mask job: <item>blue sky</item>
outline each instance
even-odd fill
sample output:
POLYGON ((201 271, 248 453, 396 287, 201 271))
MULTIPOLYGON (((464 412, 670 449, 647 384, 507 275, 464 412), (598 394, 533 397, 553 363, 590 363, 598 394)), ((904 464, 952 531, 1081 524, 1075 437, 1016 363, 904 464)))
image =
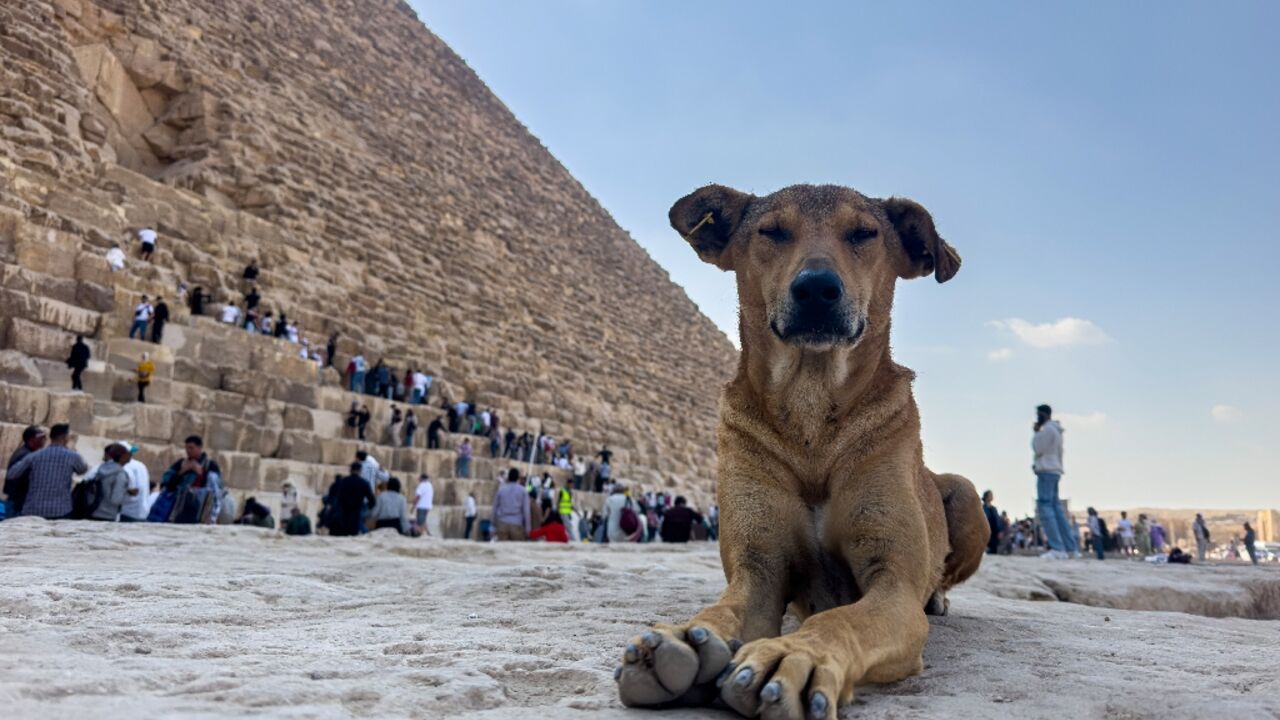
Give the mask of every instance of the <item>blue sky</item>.
POLYGON ((1277 376, 1280 251, 1280 42, 1280 3, 790 3, 411 0, 424 22, 454 48, 508 106, 719 325, 736 338, 736 297, 731 277, 701 263, 665 221, 672 201, 709 181, 763 194, 796 182, 839 182, 873 195, 903 195, 924 203, 965 262, 956 280, 940 286, 930 280, 900 284, 895 316, 895 357, 917 371, 927 461, 933 469, 964 473, 1013 511, 1030 511, 1034 492, 1028 444, 1034 405, 1047 401, 1065 416, 1067 468, 1061 491, 1077 506, 1218 508, 1280 506, 1280 381, 1277 376))

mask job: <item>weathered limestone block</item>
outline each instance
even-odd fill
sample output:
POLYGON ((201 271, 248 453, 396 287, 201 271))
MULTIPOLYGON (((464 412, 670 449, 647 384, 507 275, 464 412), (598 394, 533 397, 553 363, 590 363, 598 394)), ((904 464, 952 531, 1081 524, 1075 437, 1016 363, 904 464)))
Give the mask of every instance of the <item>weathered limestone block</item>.
POLYGON ((285 430, 304 430, 310 432, 314 432, 315 426, 313 411, 305 407, 293 405, 286 405, 283 410, 283 422, 285 430))
POLYGON ((284 430, 281 436, 278 457, 308 463, 318 463, 322 461, 323 454, 321 441, 313 432, 297 430, 284 430))
POLYGON ((74 50, 82 75, 94 94, 116 121, 122 132, 129 136, 137 136, 153 124, 154 119, 148 111, 146 104, 124 67, 108 47, 102 44, 77 47, 74 50))
POLYGON ((76 305, 102 313, 112 313, 115 309, 115 298, 114 291, 110 286, 102 285, 92 281, 80 279, 76 282, 75 299, 76 305))
POLYGON ((172 418, 173 410, 168 407, 150 404, 135 404, 131 406, 134 425, 134 435, 141 439, 166 442, 170 441, 172 434, 172 418))
POLYGON ((274 378, 282 378, 302 384, 314 384, 317 379, 317 372, 314 363, 299 358, 297 346, 286 343, 272 343, 266 347, 262 347, 261 338, 252 337, 249 333, 244 333, 246 341, 258 340, 251 355, 250 369, 274 378))
POLYGON ((24 425, 37 424, 44 424, 48 416, 49 402, 49 393, 46 389, 5 383, 0 386, 0 422, 10 422, 24 425))
POLYGON ((317 404, 318 387, 314 385, 306 385, 288 381, 282 378, 273 380, 270 384, 269 397, 283 401, 287 403, 300 405, 311 408, 315 408, 317 404))
POLYGON ((96 333, 100 317, 99 313, 56 300, 6 289, 0 289, 0 317, 19 318, 33 322, 56 327, 73 334, 91 336, 96 333))
POLYGON ((217 366, 183 357, 179 357, 175 360, 173 368, 173 379, 180 382, 193 384, 213 390, 219 389, 222 385, 222 369, 217 366))
POLYGON ((75 259, 79 249, 77 240, 73 236, 48 228, 43 228, 27 225, 18 235, 14 244, 17 263, 28 270, 72 279, 75 275, 75 259))
POLYGON ((15 350, 0 350, 0 382, 22 385, 37 386, 43 385, 43 376, 35 362, 25 354, 15 350))
POLYGON ((247 443, 248 436, 252 429, 240 420, 225 415, 209 414, 206 418, 206 433, 204 438, 206 447, 216 448, 220 450, 239 451, 243 449, 247 443))
POLYGON ((151 361, 157 366, 156 376, 168 376, 166 369, 171 369, 173 362, 173 356, 170 348, 147 341, 132 339, 125 337, 114 337, 107 342, 107 360, 112 364, 125 369, 133 370, 140 360, 143 353, 148 353, 151 361))
POLYGON ((203 437, 206 433, 205 413, 201 412, 176 411, 171 414, 171 429, 170 442, 175 445, 182 445, 187 437, 194 435, 203 437))
MULTIPOLYGON (((423 451, 412 448, 398 447, 392 450, 383 449, 383 453, 390 456, 387 459, 389 463, 388 469, 401 478, 403 483, 410 483, 415 482, 423 467, 426 457, 423 451)), ((411 486, 405 488, 406 493, 413 491, 411 486)))
POLYGON ((320 441, 321 451, 321 462, 327 465, 347 466, 354 461, 356 451, 362 448, 365 444, 358 441, 338 438, 322 437, 320 441))
POLYGON ((253 371, 228 368, 222 372, 221 388, 229 393, 257 399, 264 399, 270 396, 271 384, 268 379, 253 371))
MULTIPOLYGON (((322 437, 339 437, 343 431, 345 418, 343 414, 321 410, 313 410, 312 415, 315 432, 322 437)), ((417 435, 425 437, 425 427, 420 427, 417 435)))
POLYGON ((224 484, 230 488, 249 490, 255 490, 261 488, 260 464, 260 457, 255 454, 227 451, 211 445, 206 438, 205 448, 219 464, 223 472, 224 484))
POLYGON ((4 338, 3 347, 15 350, 32 357, 54 360, 65 360, 68 356, 75 339, 74 335, 60 329, 18 318, 6 318, 0 315, 0 325, 3 329, 0 336, 4 338))
POLYGON ((50 425, 57 423, 68 423, 73 431, 79 433, 89 433, 93 429, 94 419, 94 404, 92 396, 86 394, 70 392, 71 393, 50 393, 48 397, 48 409, 47 420, 50 425))

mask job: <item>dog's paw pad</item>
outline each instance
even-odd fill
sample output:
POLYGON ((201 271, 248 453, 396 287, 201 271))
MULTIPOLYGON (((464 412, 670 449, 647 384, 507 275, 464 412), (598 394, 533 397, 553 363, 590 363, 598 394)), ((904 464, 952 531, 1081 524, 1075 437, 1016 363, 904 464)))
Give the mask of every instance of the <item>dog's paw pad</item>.
POLYGON ((704 704, 714 699, 716 692, 710 685, 732 657, 726 643, 706 628, 696 627, 687 632, 663 630, 652 630, 637 637, 625 648, 622 667, 614 673, 622 702, 629 706, 652 706, 678 702, 682 704, 704 704))

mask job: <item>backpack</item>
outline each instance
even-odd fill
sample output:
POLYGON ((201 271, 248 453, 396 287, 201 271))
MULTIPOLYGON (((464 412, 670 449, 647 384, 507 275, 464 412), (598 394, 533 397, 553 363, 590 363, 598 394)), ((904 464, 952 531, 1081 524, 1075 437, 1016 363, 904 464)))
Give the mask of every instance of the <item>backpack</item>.
POLYGON ((75 485, 72 491, 72 509, 71 518, 79 520, 90 519, 101 503, 104 491, 101 479, 96 474, 91 478, 86 479, 75 485))
POLYGON ((638 531, 640 527, 639 517, 628 502, 622 509, 620 513, 619 522, 620 529, 626 534, 630 535, 638 531))
POLYGON ((147 517, 147 522, 160 523, 168 522, 173 512, 177 496, 176 492, 170 490, 166 490, 161 492, 153 503, 147 517))

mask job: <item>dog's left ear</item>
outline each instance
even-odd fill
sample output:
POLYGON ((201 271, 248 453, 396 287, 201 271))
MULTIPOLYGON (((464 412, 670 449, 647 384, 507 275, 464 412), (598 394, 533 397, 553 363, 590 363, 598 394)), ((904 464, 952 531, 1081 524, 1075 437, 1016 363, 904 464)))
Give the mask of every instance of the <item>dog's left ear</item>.
POLYGON ((733 253, 730 242, 754 196, 720 185, 713 184, 702 187, 677 201, 668 212, 671 226, 684 237, 698 254, 699 258, 724 270, 734 270, 733 253))
POLYGON ((927 276, 932 273, 938 283, 943 283, 955 276, 961 264, 961 259, 956 250, 943 240, 937 231, 930 213, 921 205, 909 199, 895 197, 882 201, 882 205, 898 237, 905 255, 906 264, 898 274, 905 279, 927 276))

